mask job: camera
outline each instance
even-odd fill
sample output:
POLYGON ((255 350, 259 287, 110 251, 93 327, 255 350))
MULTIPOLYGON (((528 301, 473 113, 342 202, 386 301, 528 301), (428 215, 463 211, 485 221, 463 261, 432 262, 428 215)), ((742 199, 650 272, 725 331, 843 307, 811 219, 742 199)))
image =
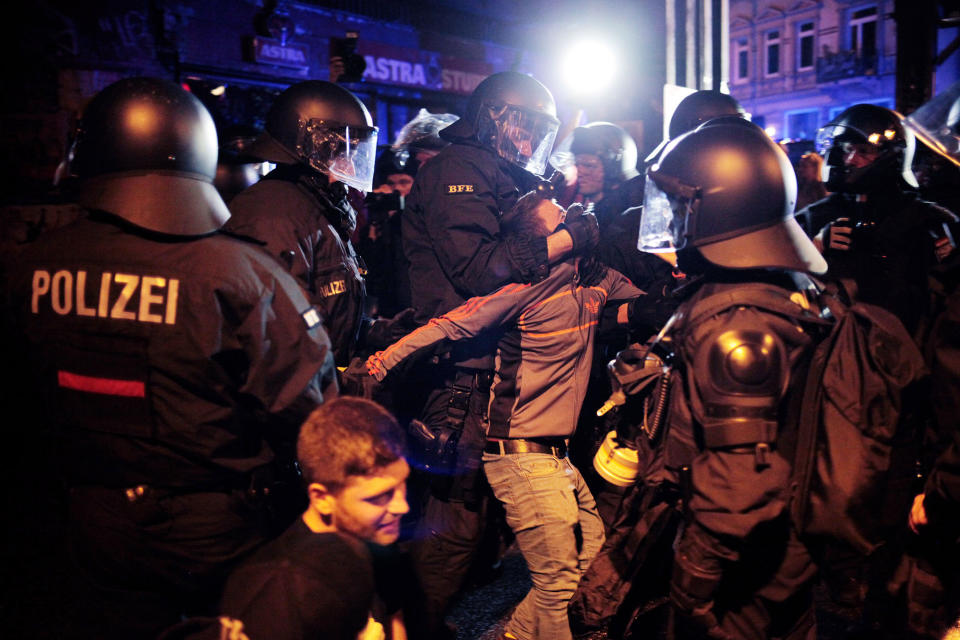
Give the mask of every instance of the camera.
POLYGON ((860 220, 855 223, 851 230, 850 237, 851 245, 866 248, 872 248, 875 238, 877 224, 873 221, 865 220, 860 220))
POLYGON ((404 205, 404 198, 400 193, 396 192, 387 193, 371 192, 366 195, 364 202, 371 222, 375 224, 382 224, 388 219, 390 211, 399 211, 403 209, 404 205))
POLYGON ((331 62, 334 58, 341 58, 343 65, 343 73, 336 78, 337 82, 353 83, 362 81, 366 65, 364 57, 356 53, 357 42, 359 35, 357 31, 347 31, 344 38, 331 37, 329 54, 331 62))

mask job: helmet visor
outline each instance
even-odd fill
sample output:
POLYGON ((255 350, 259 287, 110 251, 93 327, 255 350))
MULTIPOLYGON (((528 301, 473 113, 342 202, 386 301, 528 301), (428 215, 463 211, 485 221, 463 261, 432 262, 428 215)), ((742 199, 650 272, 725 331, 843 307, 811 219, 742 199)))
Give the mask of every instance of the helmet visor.
POLYGON ((361 191, 368 192, 372 190, 376 156, 378 129, 374 127, 357 127, 315 119, 309 121, 303 129, 304 134, 299 149, 301 157, 306 158, 311 167, 361 191))
POLYGON ((648 173, 646 181, 643 210, 641 216, 638 244, 639 250, 651 253, 666 253, 673 252, 682 247, 683 241, 682 220, 678 221, 670 198, 657 184, 648 173))
POLYGON ((489 108, 489 118, 482 117, 478 125, 478 133, 480 140, 493 140, 495 150, 500 157, 538 176, 543 174, 559 128, 559 121, 551 115, 512 105, 505 105, 498 110, 494 108, 489 108))
POLYGON ((932 150, 960 167, 960 82, 956 82, 946 90, 919 108, 904 120, 904 125, 913 131, 917 137, 932 150))
POLYGON ((816 145, 821 155, 826 156, 830 150, 841 145, 846 145, 846 152, 850 150, 852 145, 870 145, 879 151, 892 142, 898 142, 903 143, 903 136, 895 128, 883 128, 870 131, 843 124, 828 124, 818 132, 816 145))

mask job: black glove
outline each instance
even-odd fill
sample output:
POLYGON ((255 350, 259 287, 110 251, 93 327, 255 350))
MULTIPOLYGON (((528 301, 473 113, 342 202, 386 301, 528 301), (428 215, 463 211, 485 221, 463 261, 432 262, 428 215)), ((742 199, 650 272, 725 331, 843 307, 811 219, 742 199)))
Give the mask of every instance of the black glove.
POLYGON ((596 216, 591 213, 584 212, 579 215, 572 215, 577 207, 572 205, 568 209, 566 221, 557 229, 566 229, 573 240, 573 253, 582 253, 591 250, 599 244, 599 228, 596 216))
POLYGON ((817 233, 814 244, 821 248, 822 253, 832 250, 835 251, 847 251, 851 248, 852 239, 851 237, 853 226, 849 218, 841 217, 827 224, 817 233))
POLYGON ((340 375, 340 391, 342 395, 352 396, 372 399, 379 384, 375 377, 368 373, 365 360, 359 357, 352 358, 348 366, 340 375))
POLYGON ((365 345, 368 350, 380 350, 392 344, 409 333, 418 326, 415 320, 416 311, 412 308, 407 308, 388 319, 378 319, 374 321, 367 331, 365 345))
POLYGON ((649 334, 658 332, 673 314, 678 304, 673 298, 648 294, 640 296, 630 301, 628 305, 628 325, 631 331, 649 334))
POLYGON ((723 549, 711 547, 711 536, 694 524, 685 529, 677 544, 670 586, 670 598, 675 608, 677 628, 686 630, 676 635, 685 638, 708 638, 716 640, 735 640, 720 625, 714 609, 714 597, 721 581, 723 556, 730 554, 723 549))

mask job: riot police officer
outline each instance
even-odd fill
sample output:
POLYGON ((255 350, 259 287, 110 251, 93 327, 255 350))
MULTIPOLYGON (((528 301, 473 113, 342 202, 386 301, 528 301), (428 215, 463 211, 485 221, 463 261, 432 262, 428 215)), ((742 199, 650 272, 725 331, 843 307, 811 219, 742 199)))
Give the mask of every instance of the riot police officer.
MULTIPOLYGON (((641 341, 657 331, 676 309, 678 301, 672 293, 684 283, 684 274, 674 265, 676 258, 671 252, 656 255, 638 250, 637 237, 644 197, 645 175, 630 180, 615 192, 618 196, 612 202, 623 202, 623 195, 629 196, 629 209, 621 209, 613 215, 600 218, 602 239, 598 251, 603 262, 627 276, 633 283, 648 294, 645 303, 654 322, 643 331, 636 331, 632 338, 641 341)), ((627 338, 604 330, 600 337, 600 345, 596 352, 599 360, 591 377, 591 384, 575 437, 578 441, 571 449, 571 456, 589 455, 591 459, 606 432, 597 428, 604 423, 598 420, 595 410, 611 391, 605 365, 615 353, 626 346, 627 338)), ((644 161, 646 166, 653 164, 668 141, 694 129, 705 121, 719 117, 744 117, 743 110, 734 98, 718 91, 702 90, 693 93, 683 99, 672 114, 668 128, 669 134, 644 161)), ((601 486, 598 478, 593 486, 602 517, 609 526, 615 518, 624 489, 605 483, 601 486)))
MULTIPOLYGON (((501 72, 488 77, 477 86, 462 118, 440 131, 440 137, 452 143, 420 168, 402 218, 402 242, 409 269, 412 303, 421 324, 462 304, 469 297, 488 294, 506 282, 540 282, 548 276, 551 262, 596 243, 598 232, 595 216, 588 216, 546 237, 504 236, 500 230, 501 216, 540 179, 559 126, 553 97, 547 88, 532 77, 514 72, 501 72)), ((484 440, 484 417, 492 374, 495 337, 474 339, 436 358, 439 364, 422 368, 414 377, 428 393, 422 416, 437 442, 448 452, 456 449, 456 458, 431 465, 434 470, 446 465, 450 475, 435 474, 419 528, 419 542, 414 554, 418 572, 427 597, 428 618, 423 626, 427 637, 441 637, 443 611, 460 586, 469 567, 482 522, 482 491, 478 488, 480 459, 484 440)))
MULTIPOLYGON (((643 204, 645 178, 640 177, 630 181, 630 210, 617 212, 603 232, 603 241, 600 246, 601 256, 605 263, 624 274, 656 300, 664 300, 675 286, 682 283, 682 274, 668 266, 674 261, 674 256, 665 254, 661 260, 636 249, 636 234, 642 210, 638 205, 643 204)), ((721 117, 746 118, 743 109, 732 96, 713 90, 701 90, 688 95, 678 105, 671 117, 668 129, 669 134, 643 162, 647 167, 653 164, 669 141, 694 129, 706 121, 721 117)), ((665 304, 669 308, 675 305, 665 304)))
POLYGON ((822 250, 829 265, 831 278, 840 282, 851 297, 883 307, 894 313, 912 334, 922 329, 928 298, 928 275, 933 268, 944 261, 956 248, 952 226, 956 226, 957 216, 941 207, 918 198, 915 190, 918 184, 912 170, 915 142, 914 132, 903 127, 900 115, 889 109, 871 104, 858 104, 847 109, 819 132, 818 143, 825 158, 823 181, 831 195, 797 213, 798 219, 822 250))
POLYGON ((577 191, 575 199, 583 203, 585 208, 596 215, 602 232, 624 209, 642 204, 642 192, 643 180, 637 170, 637 149, 635 141, 624 129, 610 122, 593 122, 575 129, 559 153, 567 150, 572 155, 577 168, 577 191))
POLYGON ((798 538, 788 513, 790 462, 780 446, 797 427, 786 420, 784 408, 803 393, 802 375, 798 378, 797 364, 812 347, 811 334, 801 330, 797 319, 750 304, 759 289, 803 315, 809 279, 803 273, 823 273, 827 265, 792 217, 797 188, 794 173, 786 155, 754 124, 708 123, 671 141, 648 172, 640 234, 640 248, 652 251, 676 251, 680 267, 691 278, 670 332, 675 366, 665 460, 666 468, 679 476, 684 466, 691 471, 685 483, 687 521, 677 541, 670 596, 676 613, 673 636, 685 638, 808 638, 814 624, 810 587, 815 570, 809 554, 798 538), (705 314, 704 307, 722 295, 738 301, 705 314))
POLYGON ((131 78, 114 83, 95 96, 83 113, 71 166, 80 181, 79 201, 88 214, 74 223, 47 233, 21 253, 10 274, 11 307, 33 379, 43 399, 42 413, 52 427, 53 460, 43 468, 57 472, 69 491, 67 524, 78 589, 50 611, 72 606, 76 614, 58 634, 86 637, 150 637, 185 614, 215 603, 221 581, 234 563, 295 517, 298 505, 282 505, 272 499, 285 484, 296 493, 292 451, 300 421, 336 389, 330 344, 316 313, 292 278, 256 245, 218 232, 229 212, 212 184, 217 162, 217 140, 212 118, 197 99, 173 83, 150 78, 131 78))
MULTIPOLYGON (((939 265, 932 274, 936 286, 938 303, 936 313, 927 336, 926 352, 931 373, 930 404, 936 435, 932 453, 936 458, 927 476, 922 492, 915 496, 908 519, 910 527, 918 536, 909 562, 910 570, 906 589, 909 627, 918 637, 943 637, 949 627, 955 627, 960 610, 960 593, 957 588, 957 580, 960 575, 960 433, 956 418, 960 411, 960 362, 956 357, 960 331, 960 257, 956 252, 939 265)), ((944 177, 952 175, 954 180, 945 179, 937 191, 956 202, 960 199, 960 189, 955 178, 960 170, 960 82, 957 82, 909 115, 904 123, 944 165, 939 168, 944 177)))
POLYGON ((290 86, 276 98, 268 113, 264 133, 250 146, 249 153, 279 165, 269 174, 230 202, 231 218, 225 227, 231 231, 252 237, 264 243, 268 252, 296 277, 312 302, 320 310, 325 327, 332 340, 337 364, 345 367, 357 348, 363 323, 365 288, 363 272, 350 239, 357 225, 356 213, 347 198, 349 186, 364 192, 371 191, 376 152, 377 130, 366 107, 348 90, 336 84, 323 81, 306 81, 290 86))

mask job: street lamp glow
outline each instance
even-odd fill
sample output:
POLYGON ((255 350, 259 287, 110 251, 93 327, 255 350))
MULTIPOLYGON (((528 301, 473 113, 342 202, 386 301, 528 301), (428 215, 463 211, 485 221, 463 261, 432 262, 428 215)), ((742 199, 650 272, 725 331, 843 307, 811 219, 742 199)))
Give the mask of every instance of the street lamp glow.
POLYGON ((616 72, 616 57, 612 49, 602 42, 585 40, 573 44, 564 53, 562 66, 568 85, 579 92, 585 93, 605 90, 611 83, 616 72))

